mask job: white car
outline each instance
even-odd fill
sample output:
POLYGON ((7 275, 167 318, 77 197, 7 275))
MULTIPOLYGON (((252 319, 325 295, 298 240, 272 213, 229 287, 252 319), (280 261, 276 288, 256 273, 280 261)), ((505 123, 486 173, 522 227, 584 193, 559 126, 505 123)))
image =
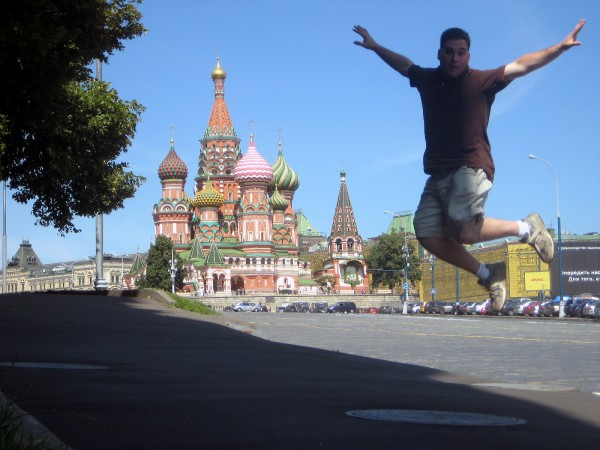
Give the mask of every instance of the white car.
POLYGON ((232 307, 232 310, 236 312, 249 311, 258 311, 260 307, 258 304, 249 302, 239 302, 232 307))

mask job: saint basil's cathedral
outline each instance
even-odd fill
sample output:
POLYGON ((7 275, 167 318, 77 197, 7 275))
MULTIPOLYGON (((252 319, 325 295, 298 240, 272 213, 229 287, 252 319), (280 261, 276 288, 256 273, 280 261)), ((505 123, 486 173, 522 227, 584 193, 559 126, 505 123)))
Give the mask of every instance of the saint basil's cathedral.
MULTIPOLYGON (((218 61, 212 73, 215 98, 206 130, 202 139, 193 199, 185 194, 185 184, 189 169, 176 152, 173 137, 168 154, 159 166, 158 173, 162 187, 162 197, 153 207, 155 234, 169 237, 188 271, 186 282, 187 289, 201 293, 229 295, 242 291, 249 293, 292 293, 301 291, 302 275, 310 276, 310 270, 299 259, 299 229, 293 207, 294 195, 300 184, 298 176, 285 160, 280 140, 277 161, 271 166, 258 151, 251 133, 249 146, 244 156, 240 150, 240 141, 231 120, 225 100, 224 85, 226 74, 218 61)), ((342 172, 342 181, 331 234, 328 239, 330 258, 325 262, 325 273, 334 276, 336 289, 342 291, 366 288, 366 269, 362 255, 362 240, 358 234, 345 183, 345 172, 342 172), (349 274, 354 287, 346 283, 349 274)))

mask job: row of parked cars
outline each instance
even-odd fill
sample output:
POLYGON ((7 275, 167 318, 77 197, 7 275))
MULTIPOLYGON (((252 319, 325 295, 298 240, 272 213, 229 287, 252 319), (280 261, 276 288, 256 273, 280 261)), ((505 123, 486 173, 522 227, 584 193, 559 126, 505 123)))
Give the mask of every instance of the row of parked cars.
MULTIPOLYGON (((543 302, 529 298, 517 298, 507 300, 499 311, 494 311, 490 299, 480 302, 446 302, 436 301, 423 304, 420 312, 430 314, 449 314, 482 315, 528 316, 537 317, 558 317, 560 309, 560 297, 543 302)), ((590 295, 583 295, 575 297, 562 297, 565 301, 564 312, 566 316, 573 317, 600 318, 600 298, 590 295)))
MULTIPOLYGON (((543 302, 528 298, 517 298, 507 300, 500 311, 494 311, 490 299, 480 302, 453 302, 435 301, 420 303, 408 303, 407 308, 408 313, 478 315, 530 316, 535 317, 559 317, 560 300, 557 296, 555 299, 543 302)), ((342 301, 329 306, 327 302, 299 302, 283 303, 277 307, 277 312, 330 313, 400 314, 404 311, 401 307, 384 306, 376 307, 359 307, 353 302, 342 301)), ((567 296, 562 298, 565 300, 564 311, 567 317, 577 317, 600 318, 600 298, 588 294, 580 296, 573 297, 567 296)), ((259 312, 265 312, 269 309, 260 303, 246 302, 240 302, 224 309, 239 312, 244 311, 259 312)))

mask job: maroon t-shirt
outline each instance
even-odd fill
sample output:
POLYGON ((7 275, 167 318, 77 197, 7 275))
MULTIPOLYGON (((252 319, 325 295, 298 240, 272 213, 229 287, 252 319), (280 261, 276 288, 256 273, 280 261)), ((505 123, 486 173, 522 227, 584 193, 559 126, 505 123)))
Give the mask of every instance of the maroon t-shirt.
POLYGON ((426 144, 426 148, 423 159, 425 173, 430 175, 442 173, 463 166, 483 169, 492 182, 495 169, 487 132, 491 106, 497 93, 508 85, 504 78, 504 66, 491 70, 477 70, 468 68, 462 75, 454 79, 443 79, 439 70, 414 65, 409 68, 408 75, 411 86, 417 88, 420 94, 422 103, 426 144))

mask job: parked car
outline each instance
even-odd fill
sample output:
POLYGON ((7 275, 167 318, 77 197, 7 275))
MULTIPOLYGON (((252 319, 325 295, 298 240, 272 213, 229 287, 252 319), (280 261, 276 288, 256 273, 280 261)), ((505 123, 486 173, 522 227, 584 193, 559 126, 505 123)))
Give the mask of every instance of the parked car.
POLYGON ((297 312, 297 311, 296 307, 292 304, 288 303, 283 303, 277 307, 277 312, 297 312))
POLYGON ((582 309, 586 302, 592 300, 598 300, 598 297, 588 296, 583 296, 579 297, 574 297, 571 302, 567 301, 565 304, 565 310, 564 308, 565 315, 572 317, 583 317, 582 309))
POLYGON ((310 312, 317 313, 325 313, 327 312, 328 304, 327 302, 315 302, 310 305, 310 312))
POLYGON ((381 314, 392 314, 392 309, 390 306, 386 305, 383 305, 378 308, 378 313, 381 314))
POLYGON ((584 305, 582 308, 582 316, 585 317, 595 317, 596 315, 596 311, 600 309, 600 300, 588 300, 584 305))
POLYGON ((539 305, 542 303, 539 301, 530 301, 523 309, 523 315, 534 316, 538 314, 539 312, 539 305))
POLYGON ((543 317, 558 317, 559 314, 560 300, 559 298, 555 298, 555 299, 544 302, 540 305, 539 315, 543 317))
POLYGON ((484 301, 480 310, 481 315, 497 315, 497 313, 493 308, 493 304, 491 299, 487 299, 485 302, 484 301))
POLYGON ((512 316, 515 314, 515 308, 519 305, 518 300, 519 299, 510 299, 505 301, 504 305, 502 306, 498 312, 499 315, 512 316))
POLYGON ((519 303, 516 307, 514 311, 514 315, 525 315, 525 314, 524 310, 534 301, 530 299, 523 300, 525 299, 522 299, 523 301, 519 303))
POLYGON ((255 312, 268 312, 268 310, 267 306, 260 303, 258 303, 252 311, 255 312))
POLYGON ((442 313, 447 314, 455 314, 456 310, 456 303, 452 302, 443 302, 440 308, 442 313))
POLYGON ((331 313, 355 313, 357 310, 356 304, 353 302, 338 302, 328 308, 328 312, 331 313))
POLYGON ((240 302, 232 306, 232 310, 236 312, 247 311, 253 311, 258 305, 259 304, 248 302, 240 302))
POLYGON ((474 315, 476 313, 475 311, 478 304, 479 306, 479 302, 471 302, 467 304, 466 309, 466 313, 470 315, 474 315))
POLYGON ((457 305, 456 313, 460 315, 465 315, 469 314, 468 310, 467 309, 470 304, 470 302, 459 302, 458 307, 457 305))
POLYGON ((424 307, 422 308, 422 312, 428 314, 442 314, 444 305, 445 302, 435 301, 429 301, 431 302, 424 303, 424 307))
POLYGON ((475 308, 475 314, 480 315, 484 314, 483 313, 482 311, 485 311, 486 307, 489 307, 491 304, 491 298, 490 300, 489 298, 482 302, 480 302, 478 303, 475 308))
MULTIPOLYGON (((415 303, 407 303, 407 313, 410 314, 416 314, 421 312, 421 303, 419 302, 415 303)), ((400 311, 401 313, 403 308, 399 308, 401 309, 400 311)))
POLYGON ((293 306, 295 307, 297 312, 302 312, 306 313, 309 312, 310 308, 310 306, 308 302, 292 302, 293 306))

